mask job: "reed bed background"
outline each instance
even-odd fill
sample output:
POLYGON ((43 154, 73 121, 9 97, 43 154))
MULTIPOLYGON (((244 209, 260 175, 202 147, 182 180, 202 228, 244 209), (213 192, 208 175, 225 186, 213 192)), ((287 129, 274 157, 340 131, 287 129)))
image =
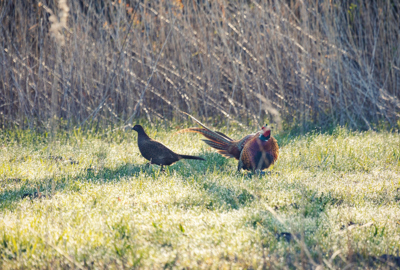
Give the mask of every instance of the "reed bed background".
POLYGON ((181 111, 189 112, 203 119, 242 123, 246 125, 257 125, 266 121, 287 125, 302 125, 347 124, 351 127, 368 129, 380 123, 391 126, 399 126, 400 98, 400 1, 313 1, 309 0, 265 1, 142 1, 106 0, 84 1, 75 0, 45 1, 1 0, 0 5, 0 125, 4 127, 37 128, 81 126, 94 121, 102 125, 131 123, 135 118, 144 117, 151 122, 158 118, 168 120, 179 119, 181 111))

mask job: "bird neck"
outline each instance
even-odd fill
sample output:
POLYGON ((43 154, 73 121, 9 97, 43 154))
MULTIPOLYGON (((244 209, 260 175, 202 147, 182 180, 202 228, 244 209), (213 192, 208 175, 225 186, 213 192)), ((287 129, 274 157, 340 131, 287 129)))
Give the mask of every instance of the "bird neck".
POLYGON ((150 137, 145 133, 145 131, 144 130, 140 130, 139 129, 138 134, 139 139, 145 139, 150 137))
POLYGON ((263 134, 260 134, 259 139, 262 141, 268 141, 270 137, 270 136, 265 137, 263 134))

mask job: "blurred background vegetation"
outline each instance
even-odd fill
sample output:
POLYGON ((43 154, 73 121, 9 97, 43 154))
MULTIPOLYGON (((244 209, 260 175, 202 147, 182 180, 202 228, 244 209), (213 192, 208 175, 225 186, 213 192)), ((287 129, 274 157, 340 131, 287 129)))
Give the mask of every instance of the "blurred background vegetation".
POLYGON ((347 125, 354 128, 369 129, 377 126, 398 127, 400 115, 400 1, 393 0, 375 1, 282 0, 258 1, 202 0, 172 1, 96 0, 90 1, 70 0, 66 1, 44 0, 0 0, 0 125, 4 128, 70 128, 95 122, 99 125, 130 124, 136 117, 146 118, 151 122, 160 120, 180 120, 180 110, 191 113, 210 124, 214 121, 258 126, 266 120, 284 126, 347 125))

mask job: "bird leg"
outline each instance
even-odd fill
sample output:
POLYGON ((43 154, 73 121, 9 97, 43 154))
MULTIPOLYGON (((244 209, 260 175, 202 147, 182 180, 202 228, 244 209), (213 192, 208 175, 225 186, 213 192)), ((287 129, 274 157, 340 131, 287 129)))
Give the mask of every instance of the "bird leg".
POLYGON ((266 172, 262 171, 258 169, 255 170, 255 175, 260 176, 266 175, 266 172))
POLYGON ((147 163, 146 163, 145 167, 148 168, 151 166, 152 162, 151 158, 150 161, 147 163))
POLYGON ((243 166, 243 162, 240 160, 239 159, 238 166, 238 170, 236 171, 240 172, 240 170, 241 170, 243 166))
POLYGON ((161 165, 161 167, 160 172, 164 172, 165 171, 163 165, 161 165))

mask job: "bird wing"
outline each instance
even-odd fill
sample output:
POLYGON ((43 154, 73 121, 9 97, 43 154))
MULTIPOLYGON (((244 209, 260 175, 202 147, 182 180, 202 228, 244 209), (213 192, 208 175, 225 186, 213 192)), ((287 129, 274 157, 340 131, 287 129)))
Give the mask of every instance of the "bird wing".
POLYGON ((177 154, 170 149, 162 143, 157 141, 153 140, 154 144, 153 146, 157 151, 160 157, 169 158, 173 157, 177 154))
POLYGON ((252 138, 256 135, 258 135, 258 133, 255 133, 247 135, 246 136, 241 139, 241 140, 237 142, 237 146, 240 152, 242 151, 246 143, 252 138))
POLYGON ((166 146, 160 142, 156 141, 157 140, 149 139, 151 140, 144 141, 142 144, 143 149, 146 149, 146 151, 143 151, 142 154, 146 159, 151 160, 156 163, 160 160, 164 160, 166 159, 173 158, 176 154, 166 146))

